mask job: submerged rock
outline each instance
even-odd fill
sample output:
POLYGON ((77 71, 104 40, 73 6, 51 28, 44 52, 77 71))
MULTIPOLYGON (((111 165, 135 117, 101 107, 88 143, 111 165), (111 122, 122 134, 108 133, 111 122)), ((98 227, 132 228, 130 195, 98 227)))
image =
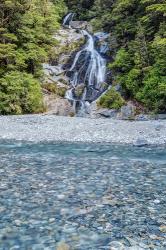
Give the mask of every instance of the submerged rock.
POLYGON ((148 145, 148 141, 146 139, 142 138, 139 138, 135 141, 134 146, 136 146, 140 147, 148 145))
POLYGON ((70 250, 70 249, 69 245, 65 244, 67 243, 61 242, 60 242, 57 247, 57 250, 70 250))

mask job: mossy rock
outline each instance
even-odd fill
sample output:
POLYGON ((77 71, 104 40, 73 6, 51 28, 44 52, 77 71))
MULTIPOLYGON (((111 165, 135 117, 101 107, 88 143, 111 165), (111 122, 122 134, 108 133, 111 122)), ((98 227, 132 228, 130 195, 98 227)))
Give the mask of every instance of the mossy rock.
POLYGON ((50 92, 55 94, 61 97, 65 97, 65 96, 67 89, 68 88, 58 86, 56 83, 44 83, 42 86, 42 87, 50 92))
POLYGON ((119 109, 125 104, 125 100, 123 98, 115 89, 116 88, 111 88, 111 89, 107 91, 104 95, 101 96, 97 103, 98 107, 106 108, 110 109, 114 109, 118 110, 119 109))
POLYGON ((74 117, 75 116, 75 112, 70 112, 69 115, 70 117, 74 117))
POLYGON ((108 83, 103 82, 101 85, 102 90, 103 89, 107 89, 108 87, 108 83))
POLYGON ((81 85, 76 86, 75 91, 74 89, 75 96, 79 98, 80 97, 81 97, 84 91, 84 87, 85 88, 84 84, 79 84, 81 85))
POLYGON ((70 54, 77 50, 83 45, 85 41, 83 37, 82 39, 77 40, 72 43, 67 44, 63 45, 65 44, 62 45, 58 44, 58 46, 54 47, 51 52, 49 56, 50 60, 54 60, 57 59, 58 61, 59 56, 63 54, 70 54))

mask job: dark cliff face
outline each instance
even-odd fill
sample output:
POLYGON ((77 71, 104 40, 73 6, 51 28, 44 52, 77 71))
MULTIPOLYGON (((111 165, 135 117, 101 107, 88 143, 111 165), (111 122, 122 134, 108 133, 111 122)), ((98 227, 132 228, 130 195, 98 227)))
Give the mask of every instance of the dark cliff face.
POLYGON ((68 6, 69 10, 76 13, 76 15, 77 19, 82 20, 82 19, 87 20, 89 20, 88 14, 87 16, 89 10, 93 7, 95 0, 78 0, 80 1, 76 0, 65 0, 66 5, 68 6))

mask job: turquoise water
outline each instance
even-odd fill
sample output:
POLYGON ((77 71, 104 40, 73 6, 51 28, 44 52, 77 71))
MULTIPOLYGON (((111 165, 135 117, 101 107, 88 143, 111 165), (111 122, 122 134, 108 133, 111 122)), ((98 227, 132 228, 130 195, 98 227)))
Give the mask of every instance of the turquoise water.
POLYGON ((44 143, 36 144, 23 142, 19 143, 2 141, 0 147, 0 250, 17 249, 25 250, 34 249, 55 250, 60 242, 65 242, 73 249, 83 250, 94 249, 124 249, 166 249, 166 148, 162 147, 138 147, 103 144, 84 144, 44 143))

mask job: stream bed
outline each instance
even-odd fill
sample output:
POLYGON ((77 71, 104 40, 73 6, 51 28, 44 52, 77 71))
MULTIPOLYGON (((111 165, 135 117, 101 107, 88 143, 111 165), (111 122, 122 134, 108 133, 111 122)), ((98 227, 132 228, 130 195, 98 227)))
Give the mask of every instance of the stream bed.
POLYGON ((145 249, 166 250, 166 147, 138 147, 118 145, 89 143, 40 143, 1 141, 0 148, 0 250, 40 250, 70 249, 74 250, 125 249, 138 250, 145 249), (66 248, 57 248, 64 242, 66 248))

